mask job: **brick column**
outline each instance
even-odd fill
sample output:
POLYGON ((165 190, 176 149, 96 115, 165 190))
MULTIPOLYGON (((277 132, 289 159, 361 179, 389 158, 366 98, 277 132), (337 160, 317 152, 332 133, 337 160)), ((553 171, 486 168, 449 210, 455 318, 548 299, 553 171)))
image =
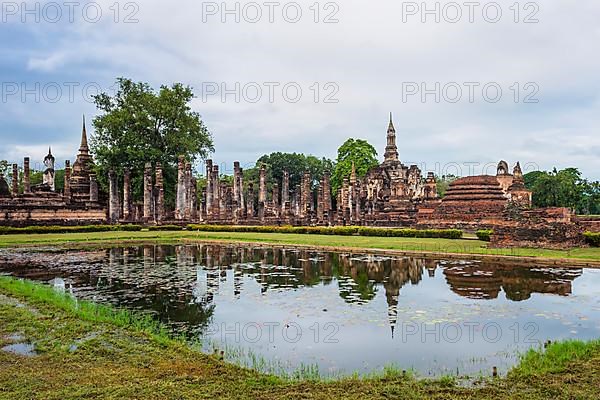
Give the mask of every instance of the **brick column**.
POLYGON ((131 172, 127 167, 124 171, 123 194, 123 219, 128 222, 132 220, 132 208, 131 185, 131 172))
POLYGON ((17 197, 19 193, 18 176, 18 165, 13 163, 12 168, 12 192, 13 196, 17 197))
POLYGON ((212 198, 213 204, 213 209, 212 213, 215 218, 219 218, 220 213, 221 199, 220 187, 219 166, 217 165, 213 165, 212 178, 213 200, 212 198))
POLYGON ((185 196, 184 219, 189 221, 191 217, 192 206, 191 204, 193 200, 192 197, 192 178, 191 163, 186 162, 185 167, 185 178, 184 182, 185 188, 185 196))
POLYGON ((264 164, 261 164, 259 172, 259 196, 258 200, 259 204, 259 208, 261 203, 266 203, 267 199, 266 180, 266 168, 264 164))
POLYGON ((192 177, 191 180, 191 186, 190 190, 191 194, 191 199, 190 206, 191 208, 190 213, 191 221, 193 222, 197 222, 198 216, 198 208, 197 187, 197 183, 196 179, 192 177))
POLYGON ((239 215, 240 217, 244 217, 245 213, 246 204, 244 190, 243 170, 241 167, 239 170, 239 184, 238 184, 240 192, 239 193, 240 197, 239 198, 239 208, 240 206, 239 215))
POLYGON ((247 214, 249 218, 255 217, 254 216, 254 187, 253 183, 249 183, 247 201, 247 214))
POLYGON ((332 197, 331 193, 330 172, 326 171, 323 178, 323 196, 324 208, 324 212, 329 213, 332 211, 332 197))
POLYGON ((156 163, 156 187, 157 191, 156 208, 156 215, 157 223, 162 223, 164 219, 165 210, 164 191, 164 181, 162 165, 161 163, 156 163))
POLYGON ((89 177, 90 181, 90 191, 89 195, 90 199, 90 202, 98 202, 98 185, 96 177, 96 174, 91 173, 89 177))
POLYGON ((240 211, 242 207, 241 199, 240 176, 240 165, 239 161, 235 161, 234 164, 233 188, 234 216, 235 218, 239 217, 240 211))
POLYGON ((206 205, 206 215, 211 215, 213 206, 213 200, 214 191, 212 177, 213 179, 213 164, 212 160, 206 160, 206 183, 207 181, 205 201, 206 205))
POLYGON ((71 178, 71 170, 70 161, 66 159, 65 164, 64 186, 64 191, 63 195, 66 203, 69 204, 71 200, 70 180, 71 178))
POLYGON ((31 193, 30 172, 30 158, 25 156, 24 161, 24 176, 23 180, 24 188, 24 194, 29 194, 31 193))
POLYGON ((145 165, 144 173, 143 194, 143 199, 144 203, 143 210, 143 217, 145 223, 149 222, 153 220, 152 209, 152 187, 153 189, 152 180, 152 164, 148 162, 145 165))
POLYGON ((116 173, 112 169, 109 173, 109 223, 117 223, 119 218, 119 206, 118 185, 116 173))
POLYGON ((290 207, 290 199, 289 194, 290 196, 289 179, 289 172, 287 171, 283 171, 282 189, 281 198, 281 204, 282 214, 285 215, 287 214, 290 207))
POLYGON ((177 220, 181 220, 184 218, 185 206, 185 172, 185 160, 183 156, 180 156, 178 162, 178 174, 177 187, 176 202, 175 217, 177 220))

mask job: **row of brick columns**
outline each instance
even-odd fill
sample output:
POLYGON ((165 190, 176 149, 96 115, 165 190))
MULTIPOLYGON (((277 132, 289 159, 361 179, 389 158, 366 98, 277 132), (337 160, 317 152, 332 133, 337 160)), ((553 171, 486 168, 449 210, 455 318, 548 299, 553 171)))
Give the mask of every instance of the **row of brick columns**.
MULTIPOLYGON (((325 174, 319 185, 316 209, 315 210, 312 186, 313 180, 308 170, 303 174, 301 184, 296 186, 292 198, 290 188, 289 173, 284 170, 281 185, 278 181, 273 184, 270 199, 267 188, 267 170, 265 165, 259 165, 258 193, 255 193, 255 187, 253 183, 249 183, 246 193, 244 190, 243 171, 238 161, 234 163, 233 185, 229 186, 224 183, 220 182, 219 167, 213 164, 212 160, 207 160, 206 167, 207 185, 203 192, 202 219, 211 222, 227 221, 240 222, 246 219, 250 220, 256 218, 263 222, 268 218, 275 218, 285 220, 289 218, 313 219, 316 214, 319 221, 328 221, 333 212, 330 177, 329 173, 325 174)), ((184 187, 184 174, 180 173, 178 189, 184 187)))
POLYGON ((145 223, 160 223, 164 221, 165 217, 164 186, 164 181, 162 165, 160 163, 156 163, 154 174, 155 183, 153 180, 153 171, 151 163, 146 163, 144 168, 143 185, 143 200, 142 215, 138 217, 134 211, 134 205, 132 199, 131 176, 130 170, 125 169, 123 175, 123 200, 121 203, 117 174, 113 169, 109 173, 109 219, 111 223, 115 223, 119 221, 128 222, 140 220, 145 223))
MULTIPOLYGON (((192 167, 191 163, 185 161, 185 158, 181 156, 178 161, 178 174, 176 200, 175 219, 178 220, 194 221, 198 220, 197 182, 192 173, 192 167)), ((214 198, 214 188, 213 190, 213 200, 214 198)), ((218 168, 216 173, 218 176, 218 168)))

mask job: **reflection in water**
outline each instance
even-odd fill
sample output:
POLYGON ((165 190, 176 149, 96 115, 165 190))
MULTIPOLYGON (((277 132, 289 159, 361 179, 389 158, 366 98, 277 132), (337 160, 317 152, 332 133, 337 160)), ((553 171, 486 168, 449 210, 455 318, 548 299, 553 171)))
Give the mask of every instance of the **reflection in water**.
MULTIPOLYGON (((453 261, 290 249, 196 244, 179 246, 155 245, 104 248, 91 250, 71 250, 50 248, 33 250, 0 250, 0 273, 51 283, 57 290, 74 293, 77 297, 151 312, 179 332, 192 336, 206 333, 215 318, 220 322, 228 322, 260 307, 259 298, 269 299, 280 309, 301 318, 322 309, 324 313, 333 308, 328 316, 346 327, 353 346, 359 345, 361 340, 378 343, 380 333, 365 332, 369 320, 379 320, 378 313, 386 321, 389 345, 398 332, 400 322, 414 317, 414 312, 425 314, 428 308, 434 312, 450 314, 446 309, 454 303, 479 310, 482 304, 500 300, 502 291, 508 303, 528 301, 534 293, 567 296, 573 292, 573 281, 582 275, 583 270, 543 267, 532 268, 522 265, 472 261, 453 261), (305 294, 328 293, 331 288, 333 296, 299 301, 305 294), (335 292, 342 303, 335 302, 335 292), (340 314, 350 315, 345 321, 340 314)), ((391 360, 381 360, 382 365, 391 360)))

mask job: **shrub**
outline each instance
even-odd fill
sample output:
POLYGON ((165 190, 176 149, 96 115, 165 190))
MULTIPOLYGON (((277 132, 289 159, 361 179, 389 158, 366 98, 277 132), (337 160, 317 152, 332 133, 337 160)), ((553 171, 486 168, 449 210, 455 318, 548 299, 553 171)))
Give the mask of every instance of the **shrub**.
POLYGON ((60 233, 85 233, 98 232, 121 231, 139 231, 143 228, 138 225, 84 225, 80 226, 40 226, 18 227, 0 227, 0 235, 17 234, 37 234, 60 233))
POLYGON ((365 227, 348 226, 344 227, 323 227, 261 226, 229 226, 207 225, 188 225, 187 229, 195 231, 210 232, 238 232, 271 233, 306 234, 325 235, 351 236, 355 235, 377 237, 397 237, 430 238, 461 239, 463 235, 463 231, 453 229, 447 230, 429 229, 425 230, 409 229, 393 229, 387 228, 365 227))
POLYGON ((586 242, 592 246, 596 247, 600 247, 600 233, 598 232, 585 232, 584 235, 586 242))
POLYGON ((181 231, 186 229, 185 227, 176 225, 159 225, 155 226, 149 226, 148 229, 150 231, 181 231))
POLYGON ((493 231, 491 230, 480 230, 476 232, 476 234, 479 240, 489 242, 491 241, 491 236, 493 235, 493 231))

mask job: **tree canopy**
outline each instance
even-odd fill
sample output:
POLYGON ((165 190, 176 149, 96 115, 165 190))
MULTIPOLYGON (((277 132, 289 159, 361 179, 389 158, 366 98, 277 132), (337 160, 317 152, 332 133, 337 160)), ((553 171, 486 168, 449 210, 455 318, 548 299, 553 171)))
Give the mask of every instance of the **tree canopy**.
POLYGON ((533 193, 533 207, 565 207, 570 208, 581 214, 600 214, 600 182, 591 182, 582 178, 581 172, 576 168, 568 168, 558 171, 555 168, 552 172, 540 171, 530 172, 524 176, 526 185, 533 193))
POLYGON ((293 190, 295 186, 300 184, 305 171, 309 171, 313 180, 313 186, 317 184, 326 171, 332 171, 334 167, 334 162, 326 158, 318 158, 314 156, 297 153, 289 153, 275 152, 267 155, 264 155, 257 160, 256 167, 246 171, 245 178, 248 181, 258 182, 259 167, 263 162, 267 167, 267 182, 271 187, 273 183, 281 184, 283 177, 283 172, 287 170, 289 174, 290 188, 293 190))
POLYGON ((140 198, 144 166, 146 162, 162 162, 164 172, 166 201, 170 204, 174 201, 174 193, 177 176, 177 160, 181 154, 191 162, 204 158, 214 150, 211 135, 198 114, 189 107, 194 94, 190 87, 177 83, 169 87, 164 85, 156 92, 148 83, 136 82, 126 78, 118 78, 114 95, 103 93, 94 97, 95 104, 102 114, 94 118, 93 122, 95 133, 91 140, 91 148, 94 154, 99 181, 106 189, 108 172, 113 167, 120 177, 124 168, 129 168, 132 173, 133 192, 134 198, 140 198))
POLYGON ((379 164, 377 157, 377 151, 371 144, 364 140, 349 138, 338 150, 338 154, 334 171, 331 182, 334 196, 342 186, 344 178, 349 178, 352 170, 352 164, 354 163, 358 177, 364 177, 368 171, 379 164))

